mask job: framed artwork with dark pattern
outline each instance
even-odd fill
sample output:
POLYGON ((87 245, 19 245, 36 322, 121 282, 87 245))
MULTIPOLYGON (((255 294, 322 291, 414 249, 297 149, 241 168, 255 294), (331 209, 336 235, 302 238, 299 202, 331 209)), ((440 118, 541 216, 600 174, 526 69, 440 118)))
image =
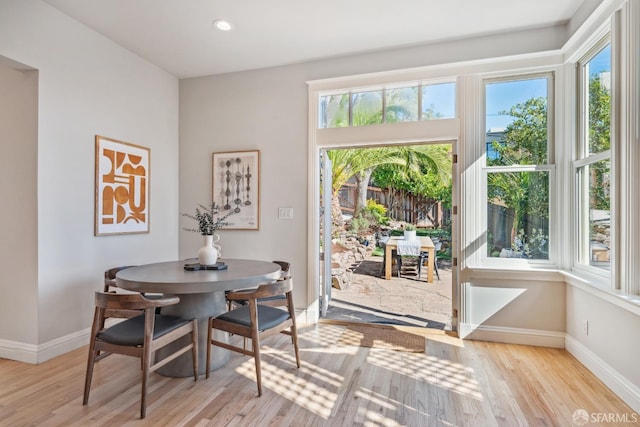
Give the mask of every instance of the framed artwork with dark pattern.
POLYGON ((225 215, 231 211, 235 212, 224 221, 228 224, 221 229, 259 230, 259 217, 260 207, 259 203, 260 183, 260 154, 258 150, 223 152, 213 153, 213 201, 219 208, 220 215, 225 215))

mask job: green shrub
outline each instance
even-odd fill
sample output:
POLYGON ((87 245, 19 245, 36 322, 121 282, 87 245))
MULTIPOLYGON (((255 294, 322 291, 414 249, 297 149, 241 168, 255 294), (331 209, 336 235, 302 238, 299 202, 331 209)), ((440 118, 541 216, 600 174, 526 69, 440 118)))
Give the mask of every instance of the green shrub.
POLYGON ((364 216, 368 218, 373 222, 379 225, 388 225, 390 219, 386 216, 387 212, 387 209, 384 205, 380 204, 370 198, 367 202, 366 208, 363 210, 364 216))
POLYGON ((356 234, 364 234, 370 231, 371 224, 370 220, 363 216, 358 216, 351 219, 350 227, 350 231, 356 234))

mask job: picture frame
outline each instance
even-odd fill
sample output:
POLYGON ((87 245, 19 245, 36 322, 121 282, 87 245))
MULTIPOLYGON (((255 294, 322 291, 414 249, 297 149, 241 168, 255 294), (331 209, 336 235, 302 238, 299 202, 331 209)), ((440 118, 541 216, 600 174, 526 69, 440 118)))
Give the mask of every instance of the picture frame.
POLYGON ((221 216, 227 214, 231 210, 236 211, 225 220, 226 224, 220 229, 251 230, 259 230, 260 211, 260 150, 249 150, 247 151, 219 152, 213 154, 212 160, 213 164, 212 183, 212 200, 218 207, 221 216))
POLYGON ((150 233, 150 194, 149 190, 150 176, 150 148, 137 145, 102 136, 95 135, 95 181, 94 236, 145 233, 150 233))

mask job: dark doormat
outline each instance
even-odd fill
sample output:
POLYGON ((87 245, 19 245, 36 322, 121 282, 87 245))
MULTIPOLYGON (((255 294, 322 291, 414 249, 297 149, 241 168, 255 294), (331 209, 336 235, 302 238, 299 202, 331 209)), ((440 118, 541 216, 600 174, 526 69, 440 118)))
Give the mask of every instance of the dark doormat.
POLYGON ((340 345, 367 347, 376 348, 383 348, 398 351, 421 353, 425 351, 425 337, 398 330, 391 326, 357 324, 353 324, 346 327, 338 341, 340 345))

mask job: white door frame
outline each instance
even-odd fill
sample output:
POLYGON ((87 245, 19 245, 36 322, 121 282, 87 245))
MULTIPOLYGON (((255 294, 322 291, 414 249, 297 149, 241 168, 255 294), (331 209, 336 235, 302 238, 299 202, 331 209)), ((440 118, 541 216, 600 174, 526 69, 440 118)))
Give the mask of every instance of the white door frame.
MULTIPOLYGON (((318 109, 319 91, 310 84, 309 88, 308 145, 308 196, 309 194, 308 207, 309 216, 307 238, 308 243, 307 322, 315 323, 319 320, 320 306, 319 302, 320 254, 320 243, 318 230, 320 226, 320 179, 319 162, 321 149, 364 147, 434 143, 451 143, 453 155, 458 156, 461 124, 459 118, 394 124, 385 124, 334 129, 318 129, 318 109)), ((460 313, 459 276, 459 266, 452 266, 452 313, 460 313)), ((459 258, 459 248, 458 241, 460 227, 459 214, 453 218, 452 230, 453 258, 459 258)), ((457 165, 454 164, 452 175, 452 198, 454 206, 459 206, 459 183, 457 165)), ((451 325, 456 329, 458 319, 454 318, 451 325)))

